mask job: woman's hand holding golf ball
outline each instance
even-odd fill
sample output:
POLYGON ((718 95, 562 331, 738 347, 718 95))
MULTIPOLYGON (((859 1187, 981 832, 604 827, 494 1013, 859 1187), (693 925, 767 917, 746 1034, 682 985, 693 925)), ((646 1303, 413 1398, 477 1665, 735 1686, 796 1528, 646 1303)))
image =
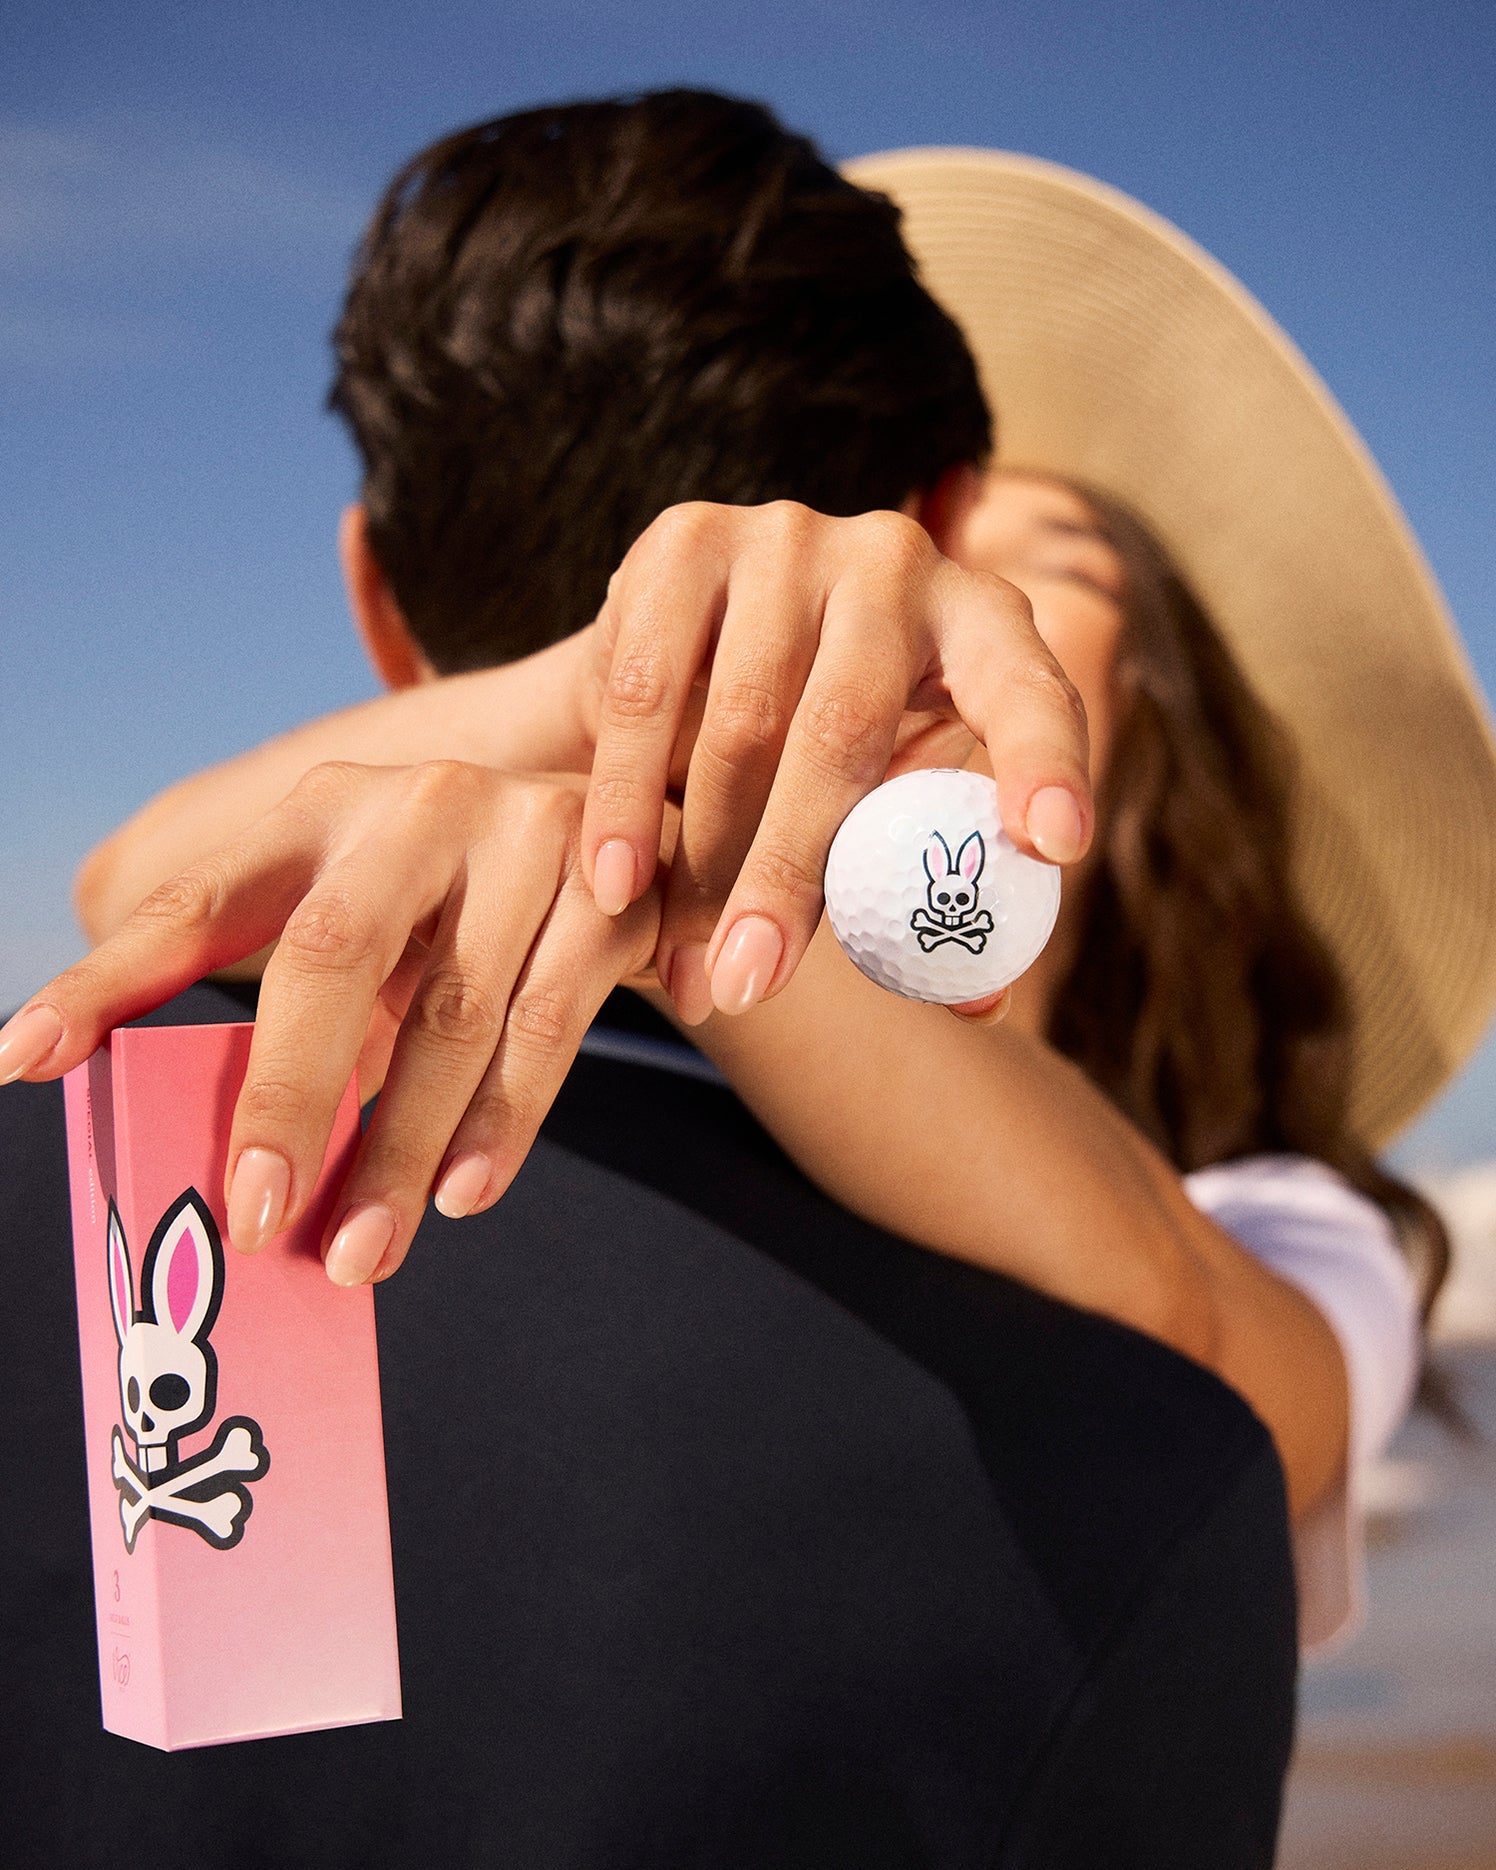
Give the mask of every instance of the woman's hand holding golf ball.
MULTIPOLYGON (((1065 862, 1082 854, 1092 830, 1084 712, 1012 586, 951 565, 912 519, 888 513, 836 521, 788 504, 754 509, 696 506, 671 510, 636 543, 573 658, 553 656, 556 721, 596 720, 592 778, 511 774, 417 749, 413 765, 314 765, 275 810, 162 886, 93 954, 35 995, 0 1036, 0 1078, 52 1078, 87 1056, 110 1026, 140 1015, 199 977, 284 936, 265 975, 250 1070, 235 1113, 228 1200, 234 1244, 254 1247, 297 1216, 320 1162, 332 1110, 356 1058, 366 1093, 389 1079, 338 1209, 371 1272, 397 1266, 430 1193, 449 1215, 489 1206, 516 1171, 607 988, 655 964, 684 1020, 745 1010, 786 984, 819 923, 826 856, 840 825, 895 764, 918 767, 982 740, 997 780, 947 775, 979 797, 911 834, 922 868, 888 887, 918 894, 895 933, 933 971, 934 989, 868 966, 879 939, 848 942, 863 969, 915 998, 987 1000, 1042 947, 1058 889, 1054 870, 1019 853, 1065 862), (1031 916, 997 977, 951 992, 951 964, 1005 945, 998 927, 1015 919, 998 874, 1026 864, 1040 876, 1039 935, 1031 916)), ((852 851, 853 892, 875 872, 852 851)), ((936 780, 914 772, 891 789, 936 780)))
MULTIPOLYGON (((995 817, 1016 852, 1066 864, 1084 854, 1093 826, 1084 711, 1074 689, 1035 630, 1028 601, 1013 586, 944 559, 919 521, 890 511, 837 520, 786 501, 754 509, 698 504, 669 509, 641 536, 617 572, 592 637, 586 700, 596 745, 583 825, 583 858, 600 908, 617 914, 652 882, 666 795, 678 788, 683 816, 667 887, 656 967, 683 1021, 699 1024, 713 1009, 739 1014, 786 985, 816 928, 831 841, 853 807, 895 768, 949 764, 953 725, 983 744, 996 782, 995 817)), ((944 941, 933 952, 940 973, 961 947, 944 941)), ((983 985, 964 999, 988 1000, 997 989, 983 985)))

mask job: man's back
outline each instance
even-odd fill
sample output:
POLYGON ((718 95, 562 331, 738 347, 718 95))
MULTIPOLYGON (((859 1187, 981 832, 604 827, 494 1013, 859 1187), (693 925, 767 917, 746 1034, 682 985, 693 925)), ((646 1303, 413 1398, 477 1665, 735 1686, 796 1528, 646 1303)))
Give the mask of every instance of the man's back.
MULTIPOLYGON (((0 1239, 18 1274, 2 1348, 14 1395, 12 1511, 0 1536, 11 1678, 3 1740, 5 1806, 18 1860, 75 1865, 397 1865, 866 1867, 1270 1864, 1292 1721, 1294 1612, 1280 1473, 1266 1431, 1226 1387, 1147 1338, 880 1234, 810 1189, 727 1092, 645 1068, 583 1057, 520 1179, 495 1211, 456 1227, 428 1217, 408 1267, 378 1295, 406 1720, 167 1757, 101 1733, 98 1722, 59 1099, 56 1087, 14 1086, 0 1106, 0 1239)), ((174 1019, 239 1017, 227 995, 199 988, 166 1012, 174 1019)))

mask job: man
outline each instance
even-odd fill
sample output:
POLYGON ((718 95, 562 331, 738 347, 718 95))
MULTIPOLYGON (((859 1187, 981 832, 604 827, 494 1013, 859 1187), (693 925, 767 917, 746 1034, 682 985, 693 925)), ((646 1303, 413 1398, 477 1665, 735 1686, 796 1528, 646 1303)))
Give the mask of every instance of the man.
MULTIPOLYGON (((404 1723, 159 1758, 96 1732, 77 1427, 58 1397, 68 1306, 56 1094, 47 1086, 9 1089, 4 1236, 40 1261, 6 1356, 24 1410, 16 1496, 56 1508, 5 1533, 17 1680, 4 1756, 20 1849, 67 1862, 805 1866, 1270 1863, 1291 1715, 1293 1618, 1280 1474, 1263 1428, 1223 1384, 1146 1337, 880 1234, 810 1188, 728 1093, 662 1049, 655 1066, 584 1057, 508 1196, 451 1242, 429 1237, 381 1298, 381 1337, 406 1708, 404 1723)), ((524 114, 447 139, 397 177, 366 242, 342 325, 336 403, 353 421, 365 461, 364 502, 346 541, 355 601, 386 675, 476 669, 569 637, 603 605, 609 573, 660 511, 686 501, 795 501, 831 513, 926 505, 987 450, 985 410, 960 336, 916 284, 888 205, 857 193, 754 106, 679 93, 524 114)), ((169 1017, 229 1017, 224 990, 203 987, 169 1017)), ((672 907, 699 931, 701 902, 672 907)))

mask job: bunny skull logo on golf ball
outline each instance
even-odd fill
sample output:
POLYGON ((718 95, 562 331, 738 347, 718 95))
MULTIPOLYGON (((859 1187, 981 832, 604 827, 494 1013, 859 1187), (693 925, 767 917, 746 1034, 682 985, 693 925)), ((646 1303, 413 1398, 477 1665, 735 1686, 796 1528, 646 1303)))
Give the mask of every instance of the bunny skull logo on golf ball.
POLYGON ((914 910, 909 922, 925 954, 946 943, 958 943, 974 954, 981 954, 995 925, 989 912, 978 908, 978 883, 985 864, 985 845, 980 831, 972 831, 962 842, 954 859, 945 837, 938 830, 929 836, 923 849, 923 865, 928 882, 926 906, 914 910))

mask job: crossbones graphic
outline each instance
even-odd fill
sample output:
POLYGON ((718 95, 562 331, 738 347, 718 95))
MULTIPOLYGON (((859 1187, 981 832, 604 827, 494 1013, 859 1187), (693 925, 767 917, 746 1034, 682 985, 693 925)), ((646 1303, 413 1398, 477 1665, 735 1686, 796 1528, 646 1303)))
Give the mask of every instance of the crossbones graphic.
POLYGON ((993 932, 994 923, 989 911, 980 911, 958 926, 947 926, 926 909, 920 908, 914 911, 910 921, 922 951, 928 953, 944 943, 959 943, 975 955, 983 952, 987 936, 993 932))
POLYGON ((248 1485, 268 1472, 269 1456, 258 1424, 242 1414, 224 1419, 207 1449, 183 1459, 178 1452, 181 1438, 211 1421, 216 1403, 217 1359, 209 1338, 224 1292, 223 1248, 211 1212, 195 1190, 189 1189, 170 1207, 153 1234, 141 1271, 141 1309, 136 1310, 130 1257, 118 1211, 110 1204, 108 1231, 109 1288, 119 1351, 119 1387, 123 1419, 138 1458, 132 1459, 119 1425, 111 1430, 111 1465, 127 1552, 132 1552, 144 1522, 152 1517, 189 1528, 220 1550, 238 1544, 253 1505, 248 1485))
POLYGON ((926 906, 915 908, 909 922, 924 954, 945 943, 957 943, 973 954, 981 954, 995 925, 990 912, 977 908, 978 896, 977 884, 985 863, 985 847, 980 831, 972 831, 961 844, 953 861, 948 843, 939 832, 931 833, 923 849, 923 863, 928 882, 926 906))
POLYGON ((224 1421, 210 1447, 154 1481, 136 1467, 126 1451, 123 1435, 117 1425, 112 1432, 112 1475, 119 1494, 119 1505, 127 1552, 133 1550, 141 1526, 149 1516, 194 1528, 212 1544, 224 1550, 238 1542, 253 1504, 246 1482, 263 1477, 270 1462, 257 1425, 247 1417, 237 1417, 224 1421), (222 1484, 203 1499, 200 1492, 216 1481, 222 1484))

